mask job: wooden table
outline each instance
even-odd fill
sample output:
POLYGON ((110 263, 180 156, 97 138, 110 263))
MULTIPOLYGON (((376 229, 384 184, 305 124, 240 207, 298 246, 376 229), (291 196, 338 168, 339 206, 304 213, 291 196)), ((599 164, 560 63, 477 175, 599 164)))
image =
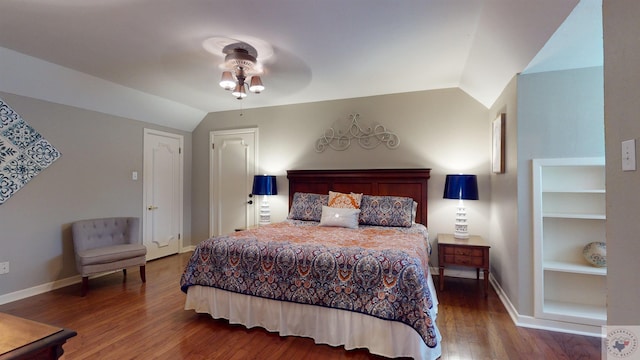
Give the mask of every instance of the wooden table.
POLYGON ((476 278, 479 279, 479 270, 483 268, 485 295, 486 297, 488 293, 489 277, 490 268, 489 267, 489 250, 490 246, 481 236, 471 236, 467 239, 457 239, 451 234, 438 234, 438 241, 439 280, 441 292, 444 288, 444 268, 448 265, 472 267, 476 268, 476 278))
POLYGON ((67 339, 77 335, 75 331, 49 325, 6 314, 0 312, 0 360, 45 359, 58 359, 64 352, 62 348, 67 339))

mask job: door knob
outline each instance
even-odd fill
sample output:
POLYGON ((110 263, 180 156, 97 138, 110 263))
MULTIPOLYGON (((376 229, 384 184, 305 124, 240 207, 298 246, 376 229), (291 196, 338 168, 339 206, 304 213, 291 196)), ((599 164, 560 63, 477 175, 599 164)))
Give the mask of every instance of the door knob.
POLYGON ((250 199, 247 203, 251 205, 252 203, 253 205, 253 201, 251 200, 250 199))
POLYGON ((152 211, 151 210, 159 209, 158 208, 157 206, 149 206, 148 209, 148 210, 152 211))

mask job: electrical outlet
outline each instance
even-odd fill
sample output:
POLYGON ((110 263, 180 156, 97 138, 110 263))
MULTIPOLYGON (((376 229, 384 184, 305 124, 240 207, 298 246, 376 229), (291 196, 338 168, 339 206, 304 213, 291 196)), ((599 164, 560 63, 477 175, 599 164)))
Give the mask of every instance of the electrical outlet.
POLYGON ((622 171, 636 171, 636 152, 635 139, 630 139, 632 140, 627 140, 622 142, 622 171))
POLYGON ((0 263, 0 274, 4 274, 9 273, 9 262, 4 262, 0 263))

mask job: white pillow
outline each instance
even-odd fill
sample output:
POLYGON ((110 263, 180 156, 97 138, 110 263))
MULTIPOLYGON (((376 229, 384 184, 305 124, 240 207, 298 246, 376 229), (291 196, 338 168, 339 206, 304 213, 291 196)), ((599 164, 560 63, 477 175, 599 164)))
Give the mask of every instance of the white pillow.
POLYGON ((352 229, 358 228, 360 209, 342 208, 335 208, 322 205, 322 213, 320 222, 320 226, 353 228, 352 229))

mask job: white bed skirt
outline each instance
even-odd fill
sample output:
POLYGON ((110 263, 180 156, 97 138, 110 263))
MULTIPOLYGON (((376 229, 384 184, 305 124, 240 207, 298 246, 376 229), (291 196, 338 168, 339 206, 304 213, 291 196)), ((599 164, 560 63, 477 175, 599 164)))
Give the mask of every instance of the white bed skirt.
MULTIPOLYGON (((434 360, 441 356, 441 335, 437 331, 438 345, 434 348, 428 348, 416 330, 401 322, 385 320, 359 313, 311 305, 286 302, 239 294, 210 287, 192 286, 188 290, 184 310, 194 310, 199 313, 208 313, 214 318, 228 319, 230 323, 243 325, 248 328, 261 327, 269 331, 278 333, 282 336, 300 336, 313 338, 315 343, 336 346, 344 345, 347 350, 367 347, 371 353, 388 357, 412 357, 416 359, 434 360)), ((434 299, 432 318, 435 322, 437 311, 437 301, 433 284, 429 276, 429 283, 434 299)))

